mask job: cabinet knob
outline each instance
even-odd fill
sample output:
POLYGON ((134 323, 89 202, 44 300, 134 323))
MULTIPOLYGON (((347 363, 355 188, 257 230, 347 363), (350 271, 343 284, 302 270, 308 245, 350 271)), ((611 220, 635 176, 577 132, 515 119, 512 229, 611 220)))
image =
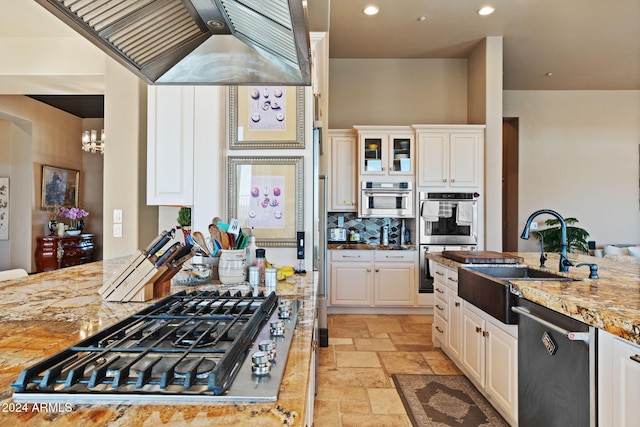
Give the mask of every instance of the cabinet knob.
POLYGON ((377 268, 376 267, 375 272, 379 272, 379 269, 377 268))
POLYGON ((451 183, 455 183, 455 179, 451 179, 451 183))
POLYGON ((475 329, 477 333, 480 333, 482 331, 481 327, 476 327, 475 329))
POLYGON ((372 271, 371 268, 367 268, 367 272, 371 272, 372 271))
POLYGON ((447 179, 442 179, 442 182, 445 183, 447 182, 447 179))
POLYGON ((456 302, 453 304, 457 307, 461 306, 460 305, 460 302, 456 302))
POLYGON ((489 332, 488 331, 484 331, 482 334, 482 336, 486 338, 487 337, 489 336, 489 332))

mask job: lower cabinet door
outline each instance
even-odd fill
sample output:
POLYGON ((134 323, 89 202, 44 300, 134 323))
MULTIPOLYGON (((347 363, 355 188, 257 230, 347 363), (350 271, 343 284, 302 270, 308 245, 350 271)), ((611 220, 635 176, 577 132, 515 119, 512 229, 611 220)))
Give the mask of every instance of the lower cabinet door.
POLYGON ((518 392, 517 383, 518 379, 517 362, 518 358, 517 351, 517 339, 501 330, 487 320, 485 329, 486 347, 486 376, 485 387, 487 391, 498 403, 504 411, 511 415, 512 419, 517 419, 518 397, 518 392))
POLYGON ((382 265, 376 264, 374 268, 375 276, 375 285, 374 304, 377 306, 414 306, 416 295, 415 284, 415 265, 411 264, 402 264, 382 265))
POLYGON ((613 409, 612 413, 614 426, 627 427, 638 425, 638 410, 637 406, 640 401, 640 347, 620 339, 614 338, 612 343, 613 389, 613 409))
POLYGON ((469 309, 466 303, 464 304, 462 314, 462 355, 461 360, 463 367, 467 370, 469 375, 475 379, 481 387, 485 387, 485 341, 483 335, 485 322, 483 318, 469 309))
POLYGON ((448 308, 449 312, 448 325, 448 334, 449 356, 456 362, 460 361, 461 347, 461 333, 462 311, 462 299, 459 297, 449 292, 449 297, 448 308))
POLYGON ((331 278, 330 301, 332 305, 371 306, 371 266, 368 264, 331 263, 331 278))

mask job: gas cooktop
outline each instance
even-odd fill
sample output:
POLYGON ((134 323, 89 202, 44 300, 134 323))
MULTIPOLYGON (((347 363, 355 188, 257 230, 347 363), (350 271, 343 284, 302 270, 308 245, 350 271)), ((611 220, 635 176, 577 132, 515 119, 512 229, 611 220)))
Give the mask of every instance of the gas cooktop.
POLYGON ((39 402, 92 403, 102 402, 127 403, 237 401, 276 401, 298 315, 299 305, 297 300, 278 300, 276 294, 206 291, 195 291, 188 293, 183 291, 166 298, 74 345, 24 370, 12 385, 14 389, 13 400, 17 402, 39 402))

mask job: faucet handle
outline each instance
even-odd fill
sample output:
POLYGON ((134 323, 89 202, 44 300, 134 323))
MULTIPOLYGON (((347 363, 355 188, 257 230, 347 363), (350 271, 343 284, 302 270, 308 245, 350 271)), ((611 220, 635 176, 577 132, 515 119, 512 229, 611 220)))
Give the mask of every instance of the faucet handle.
POLYGON ((589 279, 598 279, 599 277, 597 272, 598 268, 597 264, 587 263, 581 263, 575 267, 588 266, 590 269, 589 279))

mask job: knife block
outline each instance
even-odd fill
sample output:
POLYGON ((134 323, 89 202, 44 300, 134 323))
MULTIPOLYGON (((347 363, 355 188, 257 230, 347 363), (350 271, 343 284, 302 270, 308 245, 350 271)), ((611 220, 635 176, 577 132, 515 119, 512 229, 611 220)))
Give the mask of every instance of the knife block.
POLYGON ((107 301, 128 302, 144 302, 153 299, 170 295, 170 284, 171 278, 180 270, 181 265, 174 268, 164 265, 157 267, 140 251, 137 251, 110 279, 106 281, 99 291, 103 299, 107 301))

